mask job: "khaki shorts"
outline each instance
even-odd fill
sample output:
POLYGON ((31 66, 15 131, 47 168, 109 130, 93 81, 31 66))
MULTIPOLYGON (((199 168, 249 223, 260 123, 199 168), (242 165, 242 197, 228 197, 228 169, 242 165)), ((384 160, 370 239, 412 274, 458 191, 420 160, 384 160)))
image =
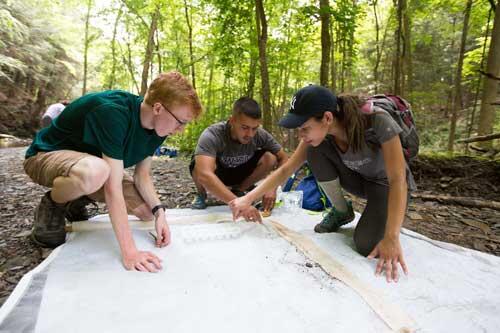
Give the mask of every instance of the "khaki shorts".
MULTIPOLYGON (((40 152, 24 161, 23 166, 26 173, 34 182, 47 187, 52 187, 54 179, 60 176, 67 177, 70 172, 72 167, 85 157, 95 156, 85 153, 69 150, 60 150, 51 152, 40 152)), ((132 213, 136 208, 145 203, 144 200, 137 190, 132 177, 126 173, 124 174, 122 185, 124 198, 126 203, 128 213, 132 213)), ((87 196, 93 200, 100 202, 105 202, 104 191, 102 186, 98 191, 87 196)))

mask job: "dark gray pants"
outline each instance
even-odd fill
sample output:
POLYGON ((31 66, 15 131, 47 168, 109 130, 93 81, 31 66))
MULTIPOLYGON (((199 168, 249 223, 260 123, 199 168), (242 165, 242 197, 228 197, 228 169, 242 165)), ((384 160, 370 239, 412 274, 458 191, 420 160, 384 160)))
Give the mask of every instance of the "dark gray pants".
POLYGON ((387 217, 389 186, 377 183, 365 179, 362 175, 347 168, 341 159, 335 147, 335 143, 332 138, 328 137, 319 146, 315 147, 309 146, 307 153, 307 160, 312 171, 318 182, 332 181, 338 178, 343 189, 356 196, 366 199, 367 203, 355 230, 354 235, 354 241, 358 252, 366 257, 371 252, 384 235, 387 217))

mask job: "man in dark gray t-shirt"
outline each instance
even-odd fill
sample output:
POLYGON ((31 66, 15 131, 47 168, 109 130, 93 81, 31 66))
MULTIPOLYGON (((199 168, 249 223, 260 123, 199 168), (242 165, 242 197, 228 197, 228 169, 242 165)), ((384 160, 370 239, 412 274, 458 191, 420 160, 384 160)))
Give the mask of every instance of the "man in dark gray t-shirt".
MULTIPOLYGON (((206 205, 206 195, 207 191, 211 193, 217 198, 227 203, 246 191, 258 181, 264 178, 275 168, 283 164, 289 158, 281 146, 267 131, 260 127, 261 123, 261 113, 258 103, 249 97, 242 97, 235 102, 230 120, 213 124, 204 130, 199 139, 190 167, 190 171, 197 188, 198 193, 193 202, 192 209, 204 209, 206 205)), ((273 208, 276 197, 276 188, 264 196, 262 204, 264 211, 269 211, 273 208)), ((259 213, 250 209, 245 217, 250 220, 256 219, 254 215, 259 213)))

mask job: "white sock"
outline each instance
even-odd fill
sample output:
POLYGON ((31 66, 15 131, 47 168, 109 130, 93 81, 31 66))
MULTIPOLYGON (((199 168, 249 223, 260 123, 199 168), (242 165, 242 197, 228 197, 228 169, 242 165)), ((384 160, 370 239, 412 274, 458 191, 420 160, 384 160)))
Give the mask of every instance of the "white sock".
POLYGON ((330 201, 336 210, 340 212, 347 212, 348 209, 346 200, 345 200, 339 178, 331 181, 321 182, 317 182, 330 201))

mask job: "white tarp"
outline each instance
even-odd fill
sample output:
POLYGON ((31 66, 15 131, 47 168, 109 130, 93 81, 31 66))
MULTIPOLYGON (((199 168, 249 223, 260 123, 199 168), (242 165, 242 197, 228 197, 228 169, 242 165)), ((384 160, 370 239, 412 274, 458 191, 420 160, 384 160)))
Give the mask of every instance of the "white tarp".
MULTIPOLYGON (((229 213, 226 206, 203 211, 171 210, 168 216, 191 216, 189 220, 197 225, 171 224, 173 243, 165 249, 156 249, 147 230, 133 230, 138 248, 152 251, 163 259, 164 270, 156 274, 125 271, 121 264, 119 252, 112 230, 108 229, 72 233, 69 240, 36 269, 26 276, 0 310, 0 332, 201 332, 388 332, 389 328, 358 294, 341 282, 330 277, 302 254, 269 227, 244 223, 214 223, 199 225, 195 223, 212 222, 229 213)), ((347 226, 341 233, 315 234, 312 229, 322 216, 305 213, 287 214, 278 210, 270 218, 306 235, 370 287, 383 295, 386 302, 399 307, 415 321, 417 332, 500 332, 500 258, 449 244, 432 241, 418 234, 405 230, 401 240, 410 275, 388 285, 383 277, 374 277, 375 260, 366 259, 355 252, 352 237, 354 223, 347 226)))

